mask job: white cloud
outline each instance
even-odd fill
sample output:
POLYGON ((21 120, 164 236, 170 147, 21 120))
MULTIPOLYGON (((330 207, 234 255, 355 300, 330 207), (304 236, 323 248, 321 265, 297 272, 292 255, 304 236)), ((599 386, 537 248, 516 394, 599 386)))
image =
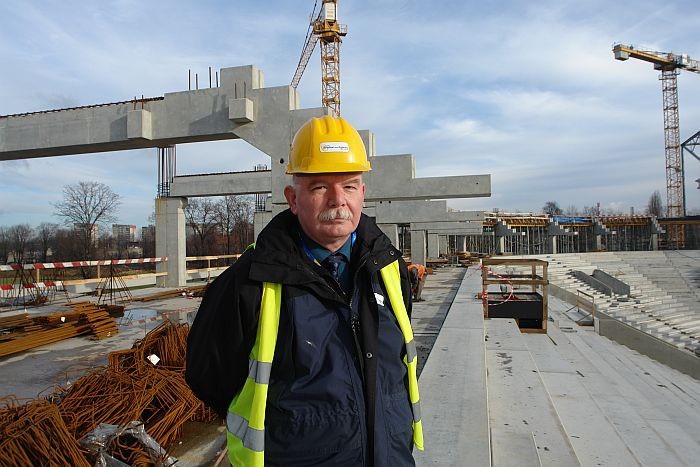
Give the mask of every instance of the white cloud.
MULTIPOLYGON (((665 192, 661 88, 652 65, 634 60, 615 62, 611 44, 617 40, 700 57, 695 34, 700 17, 692 1, 592 1, 414 2, 403 0, 341 2, 339 13, 350 30, 341 47, 342 114, 359 127, 374 131, 379 154, 414 153, 418 176, 491 173, 494 194, 491 199, 449 201, 460 206, 527 210, 539 209, 547 199, 557 199, 561 204, 644 205, 652 190, 665 192)), ((265 72, 267 86, 285 85, 291 80, 301 49, 311 5, 305 2, 276 2, 266 7, 258 3, 205 0, 201 2, 115 0, 100 2, 65 1, 60 3, 29 1, 0 2, 0 54, 3 58, 3 72, 0 76, 0 114, 118 101, 138 96, 157 96, 187 88, 187 69, 199 74, 200 87, 208 85, 208 68, 254 64, 265 72)), ((60 195, 62 185, 87 178, 105 182, 126 198, 120 214, 124 222, 143 224, 151 211, 156 182, 155 150, 0 162, 1 225, 34 216, 51 216, 50 200, 60 195)), ((239 141, 178 145, 178 173, 219 172, 250 169, 254 164, 269 162, 269 158, 239 141)), ((682 140, 699 130, 700 109, 693 105, 700 92, 700 78, 684 72, 679 78, 679 103, 682 140)), ((299 89, 304 107, 317 107, 320 100, 320 69, 317 51, 309 64, 299 89)), ((688 205, 700 208, 700 193, 691 182, 687 193, 688 205)), ((692 159, 685 164, 689 181, 700 177, 700 167, 692 159)))

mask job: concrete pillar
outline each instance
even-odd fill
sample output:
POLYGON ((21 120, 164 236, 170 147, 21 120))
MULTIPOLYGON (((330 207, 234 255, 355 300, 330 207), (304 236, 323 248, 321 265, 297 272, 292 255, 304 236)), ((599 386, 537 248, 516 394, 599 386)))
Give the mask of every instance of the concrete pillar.
POLYGON ((167 256, 168 260, 164 263, 157 263, 157 272, 168 272, 167 276, 158 277, 157 285, 161 287, 181 287, 186 285, 186 242, 184 209, 187 205, 187 198, 157 198, 155 202, 156 224, 156 257, 167 256))
POLYGON ((439 235, 438 238, 438 247, 439 255, 444 255, 445 257, 448 255, 449 245, 448 236, 446 235, 439 235))
POLYGON ((495 238, 495 242, 496 254, 503 254, 505 250, 505 236, 498 236, 498 234, 495 238))
POLYGON ((438 234, 432 233, 428 233, 427 244, 427 258, 439 258, 439 243, 438 234))
POLYGON ((254 212, 254 239, 257 240, 258 236, 264 227, 272 220, 273 214, 271 211, 267 211, 263 212, 254 212))
POLYGON ((458 236, 456 239, 456 247, 458 251, 462 252, 467 251, 466 243, 467 237, 465 236, 458 236))
POLYGON ((426 236, 424 230, 411 230, 411 262, 426 265, 426 236))
POLYGON ((551 235, 547 237, 548 246, 549 248, 548 249, 551 254, 557 254, 557 236, 555 235, 551 235))
POLYGON ((599 251, 603 249, 602 239, 602 235, 595 235, 595 250, 597 250, 599 251))
POLYGON ((651 236, 651 248, 653 251, 657 251, 658 249, 658 234, 654 233, 652 233, 651 236))
POLYGON ((380 229, 390 240, 394 246, 398 249, 399 244, 398 231, 398 224, 377 224, 380 229))

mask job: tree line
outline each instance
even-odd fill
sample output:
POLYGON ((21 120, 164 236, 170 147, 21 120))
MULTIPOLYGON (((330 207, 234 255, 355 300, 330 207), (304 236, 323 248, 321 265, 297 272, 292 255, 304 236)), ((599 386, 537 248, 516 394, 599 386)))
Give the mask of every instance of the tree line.
MULTIPOLYGON (((141 240, 136 242, 122 236, 115 238, 112 234, 110 224, 116 223, 118 210, 121 205, 121 197, 104 183, 82 181, 75 184, 64 186, 62 199, 53 204, 55 216, 61 219, 62 223, 44 222, 35 227, 25 223, 9 226, 0 226, 0 264, 89 260, 155 256, 155 213, 151 214, 149 221, 151 225, 144 229, 141 240)), ((254 200, 252 196, 230 196, 216 198, 191 198, 185 210, 187 229, 187 254, 191 256, 232 254, 240 252, 253 240, 254 200)))
MULTIPOLYGON (((599 205, 591 206, 585 206, 580 210, 574 205, 569 205, 566 209, 562 209, 557 201, 550 200, 546 202, 542 208, 543 213, 551 216, 556 215, 579 216, 615 216, 628 215, 622 211, 608 208, 601 209, 599 205)), ((664 208, 660 192, 656 190, 650 196, 643 214, 658 217, 664 217, 664 208)))

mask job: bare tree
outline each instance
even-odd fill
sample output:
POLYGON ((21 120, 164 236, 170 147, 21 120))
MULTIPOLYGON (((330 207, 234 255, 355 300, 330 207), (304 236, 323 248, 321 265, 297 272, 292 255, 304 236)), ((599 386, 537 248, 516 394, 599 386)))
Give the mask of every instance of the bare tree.
POLYGON ((568 205, 565 211, 565 214, 568 216, 578 216, 579 214, 578 208, 575 205, 571 204, 569 205, 568 205))
POLYGON ((237 251, 242 252, 253 240, 254 197, 248 196, 246 197, 241 197, 240 201, 235 212, 235 224, 234 228, 237 240, 237 251))
POLYGON ((646 212, 649 215, 658 217, 662 217, 663 213, 663 204, 660 192, 657 190, 653 192, 648 201, 646 212))
POLYGON ((58 230, 58 225, 54 223, 50 223, 44 222, 39 225, 36 230, 36 243, 41 253, 40 262, 47 262, 48 252, 51 248, 58 230))
POLYGON ((213 253, 213 242, 218 226, 216 219, 216 214, 215 203, 209 198, 195 198, 189 200, 185 210, 185 216, 188 228, 189 226, 194 236, 194 242, 192 242, 192 246, 196 255, 203 255, 213 253))
POLYGON ((564 212, 562 210, 556 201, 547 201, 543 207, 542 209, 544 213, 549 215, 551 216, 556 215, 560 215, 564 212))
POLYGON ((58 229, 55 235, 52 248, 53 255, 52 257, 53 261, 74 261, 80 259, 82 247, 75 242, 75 235, 72 229, 58 229))
POLYGON ((9 246, 15 263, 24 263, 26 258, 27 250, 33 233, 31 226, 27 224, 19 224, 8 228, 9 246))
POLYGON ((9 249, 10 251, 9 242, 9 237, 6 228, 0 226, 0 264, 7 264, 9 257, 9 249))
POLYGON ((248 243, 250 239, 250 229, 252 221, 253 211, 253 199, 248 196, 243 196, 229 195, 219 200, 215 205, 217 222, 225 239, 225 254, 230 254, 235 251, 241 251, 248 243))
POLYGON ((97 240, 97 225, 116 221, 116 213, 121 203, 120 196, 113 192, 111 188, 102 183, 81 181, 76 184, 63 186, 63 200, 54 204, 56 215, 63 218, 66 225, 72 225, 79 238, 82 251, 83 259, 90 259, 97 240))

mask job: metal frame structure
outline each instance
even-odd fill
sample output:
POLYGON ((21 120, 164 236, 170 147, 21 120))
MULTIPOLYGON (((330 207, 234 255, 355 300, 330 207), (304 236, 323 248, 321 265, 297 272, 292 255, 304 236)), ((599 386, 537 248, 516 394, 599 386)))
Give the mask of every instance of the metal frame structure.
MULTIPOLYGON (((615 59, 623 61, 632 58, 638 59, 652 63, 655 69, 661 71, 660 79, 662 83, 666 172, 667 190, 667 217, 676 218, 684 217, 686 212, 685 207, 684 171, 679 129, 677 78, 680 69, 700 74, 700 62, 690 59, 686 54, 680 55, 666 52, 638 49, 631 45, 615 44, 613 50, 615 59)), ((669 240, 677 248, 682 248, 685 242, 683 226, 674 225, 669 233, 669 240)))
POLYGON ((322 105, 328 109, 330 116, 340 116, 340 46, 342 39, 347 33, 347 26, 340 24, 337 20, 337 0, 323 0, 322 8, 318 15, 311 23, 311 28, 307 35, 306 39, 298 65, 291 83, 292 87, 296 88, 299 83, 317 42, 321 41, 321 59, 322 105))

